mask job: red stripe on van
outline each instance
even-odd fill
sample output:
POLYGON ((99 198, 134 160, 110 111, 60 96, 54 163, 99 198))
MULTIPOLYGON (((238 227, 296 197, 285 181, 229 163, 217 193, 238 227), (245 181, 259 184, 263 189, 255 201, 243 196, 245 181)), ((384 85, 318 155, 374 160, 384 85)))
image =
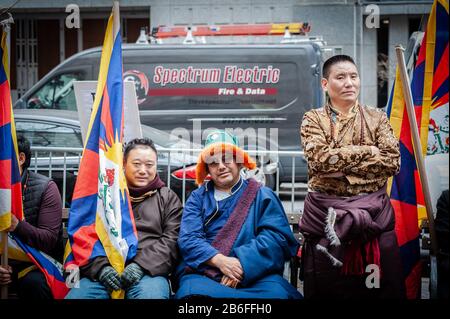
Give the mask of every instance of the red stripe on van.
MULTIPOLYGON (((219 95, 219 88, 163 88, 161 89, 150 89, 148 93, 149 96, 210 96, 219 95)), ((264 90, 264 94, 255 92, 257 91, 253 91, 250 93, 246 93, 246 88, 242 88, 244 94, 220 94, 220 96, 236 96, 273 95, 277 95, 277 88, 260 88, 260 90, 264 90)), ((236 93, 238 88, 226 88, 229 90, 234 90, 236 93)), ((247 88, 253 90, 258 90, 255 88, 247 88)))

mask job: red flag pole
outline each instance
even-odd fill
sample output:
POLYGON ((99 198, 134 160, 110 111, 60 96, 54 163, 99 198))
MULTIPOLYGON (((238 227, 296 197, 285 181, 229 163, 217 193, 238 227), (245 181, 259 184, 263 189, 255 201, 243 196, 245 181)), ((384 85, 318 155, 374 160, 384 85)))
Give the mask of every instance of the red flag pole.
POLYGON ((423 159, 421 143, 414 109, 411 89, 409 83, 409 77, 407 73, 404 57, 404 48, 400 45, 395 46, 396 52, 405 102, 409 121, 411 129, 414 149, 414 153, 418 169, 424 197, 429 227, 431 245, 430 254, 432 256, 436 256, 438 250, 437 247, 437 240, 434 223, 432 204, 428 181, 423 159))
MULTIPOLYGON (((4 269, 8 269, 8 235, 7 231, 2 231, 1 234, 2 250, 1 261, 1 265, 4 269)), ((8 285, 2 285, 1 288, 1 299, 8 299, 8 285)))

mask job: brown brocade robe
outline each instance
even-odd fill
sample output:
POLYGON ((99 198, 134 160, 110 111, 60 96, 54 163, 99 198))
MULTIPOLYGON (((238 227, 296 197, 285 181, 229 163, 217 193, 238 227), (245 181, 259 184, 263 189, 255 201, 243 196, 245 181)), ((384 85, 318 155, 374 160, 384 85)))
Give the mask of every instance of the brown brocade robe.
POLYGON ((404 288, 398 247, 394 229, 395 222, 394 213, 384 187, 388 178, 398 172, 400 165, 399 142, 395 137, 385 112, 378 109, 357 104, 348 115, 343 115, 329 105, 307 112, 304 116, 301 127, 302 144, 308 164, 309 182, 309 193, 305 200, 304 212, 300 224, 300 231, 304 234, 305 242, 302 249, 302 271, 304 282, 304 294, 306 298, 404 298, 404 288), (367 244, 374 244, 381 263, 381 288, 368 289, 365 283, 368 273, 346 274, 344 270, 357 259, 363 272, 369 263, 366 257, 368 253, 365 249, 367 244), (350 258, 351 262, 346 262, 349 250, 360 253, 361 258, 350 258), (379 149, 379 154, 372 154, 371 144, 379 149), (328 177, 323 175, 343 173, 341 177, 328 177))
POLYGON ((363 116, 362 118, 359 106, 355 106, 348 116, 345 116, 328 106, 309 111, 304 115, 301 126, 301 139, 303 148, 308 164, 308 185, 310 190, 333 195, 348 196, 374 192, 384 186, 388 178, 398 173, 400 165, 400 155, 398 139, 394 135, 385 111, 372 107, 362 106, 363 116), (322 175, 341 171, 345 176, 338 178, 327 178, 322 175), (372 155, 371 145, 377 146, 381 153, 372 155), (334 132, 330 129, 334 126, 334 132))

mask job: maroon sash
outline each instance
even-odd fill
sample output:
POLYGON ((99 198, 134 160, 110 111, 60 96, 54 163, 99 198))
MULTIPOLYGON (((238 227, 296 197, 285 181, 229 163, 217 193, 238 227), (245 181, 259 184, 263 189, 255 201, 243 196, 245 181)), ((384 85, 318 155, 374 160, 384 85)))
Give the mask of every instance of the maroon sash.
MULTIPOLYGON (((248 215, 250 207, 256 197, 261 185, 253 179, 249 179, 248 184, 241 198, 225 224, 218 233, 211 244, 215 248, 222 254, 228 257, 237 237, 248 215)), ((223 275, 216 267, 208 267, 204 272, 205 275, 216 281, 220 281, 223 275)), ((193 270, 187 268, 188 272, 193 270)))

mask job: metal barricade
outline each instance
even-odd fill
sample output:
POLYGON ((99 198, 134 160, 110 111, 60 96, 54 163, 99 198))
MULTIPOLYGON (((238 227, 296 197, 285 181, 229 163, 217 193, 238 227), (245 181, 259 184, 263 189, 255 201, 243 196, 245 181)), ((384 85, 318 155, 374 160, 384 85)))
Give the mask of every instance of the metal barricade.
MULTIPOLYGON (((294 206, 297 202, 295 197, 303 197, 306 193, 306 186, 305 181, 300 181, 296 180, 296 170, 299 159, 303 160, 304 152, 274 151, 265 151, 249 150, 248 153, 252 156, 259 158, 259 173, 265 176, 275 175, 271 177, 275 179, 275 191, 277 195, 283 197, 283 203, 287 213, 299 213, 299 209, 294 206), (291 180, 280 185, 280 167, 279 163, 272 163, 284 157, 291 159, 291 180), (269 165, 265 163, 264 158, 271 158, 271 162, 269 165)), ((75 181, 80 165, 83 149, 79 148, 37 147, 32 147, 32 157, 30 166, 30 170, 46 175, 54 179, 60 189, 63 203, 63 207, 66 207, 71 198, 75 181), (68 190, 68 176, 70 179, 71 189, 68 190)), ((187 183, 192 187, 194 180, 186 176, 186 170, 193 167, 196 163, 197 155, 202 151, 199 149, 176 149, 158 148, 158 166, 164 165, 165 169, 161 169, 166 176, 161 176, 169 188, 173 188, 175 183, 181 183, 181 192, 180 196, 183 204, 183 206, 187 198, 187 183), (174 170, 181 170, 183 175, 179 178, 174 176, 174 170)))

